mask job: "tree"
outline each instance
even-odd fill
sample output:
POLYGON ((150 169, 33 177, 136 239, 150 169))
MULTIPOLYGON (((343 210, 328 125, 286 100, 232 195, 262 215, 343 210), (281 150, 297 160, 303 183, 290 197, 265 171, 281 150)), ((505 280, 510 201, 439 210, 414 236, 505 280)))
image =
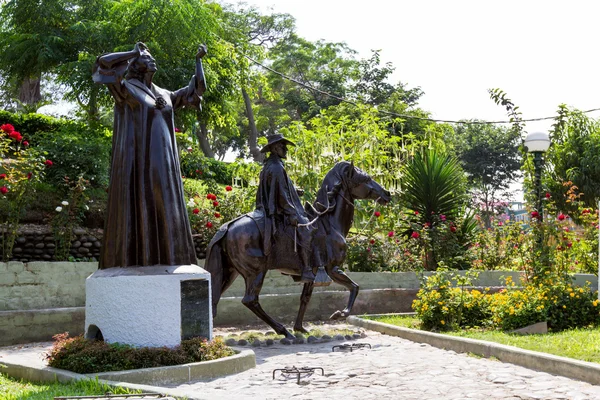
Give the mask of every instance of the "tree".
POLYGON ((551 132, 552 145, 546 154, 546 170, 543 176, 544 186, 548 188, 552 195, 552 199, 556 204, 557 208, 574 216, 578 216, 575 205, 569 201, 567 193, 572 187, 576 187, 576 191, 584 194, 580 199, 586 206, 596 208, 600 195, 600 121, 591 118, 579 110, 568 109, 565 105, 559 105, 558 114, 551 132))
MULTIPOLYGON (((241 7, 237 8, 231 7, 225 11, 224 15, 227 26, 226 39, 235 44, 236 48, 256 60, 263 60, 265 49, 276 45, 280 42, 287 39, 294 29, 294 18, 288 14, 277 14, 263 15, 254 7, 245 8, 241 7)), ((258 146, 258 130, 251 96, 263 99, 263 89, 265 85, 264 75, 258 70, 246 67, 245 72, 240 78, 240 88, 243 100, 243 113, 248 124, 239 123, 240 130, 247 132, 249 151, 255 161, 261 161, 263 157, 258 146)))
POLYGON ((3 5, 0 11, 0 17, 2 21, 2 32, 0 36, 0 71, 9 87, 4 89, 18 93, 18 98, 21 103, 28 104, 39 103, 42 99, 40 84, 43 73, 51 71, 73 52, 65 38, 67 29, 73 22, 73 2, 62 0, 10 0, 3 5))
POLYGON ((520 137, 514 129, 509 129, 488 124, 478 124, 474 121, 469 121, 473 123, 458 124, 455 128, 455 132, 451 140, 454 145, 461 164, 468 176, 469 184, 481 202, 479 206, 487 228, 491 226, 491 219, 495 214, 495 208, 501 200, 507 197, 506 191, 511 183, 518 178, 521 165, 521 160, 519 152, 520 137))
POLYGON ((318 114, 321 110, 334 105, 341 104, 339 98, 345 98, 349 91, 349 78, 355 75, 357 61, 352 57, 356 52, 343 43, 332 43, 323 41, 311 42, 292 34, 287 40, 281 42, 269 51, 268 57, 272 62, 273 69, 291 78, 297 82, 291 81, 277 74, 270 74, 268 78, 271 88, 276 92, 280 94, 283 104, 292 120, 300 120, 307 121, 318 114), (327 92, 338 98, 329 96, 321 92, 327 92))

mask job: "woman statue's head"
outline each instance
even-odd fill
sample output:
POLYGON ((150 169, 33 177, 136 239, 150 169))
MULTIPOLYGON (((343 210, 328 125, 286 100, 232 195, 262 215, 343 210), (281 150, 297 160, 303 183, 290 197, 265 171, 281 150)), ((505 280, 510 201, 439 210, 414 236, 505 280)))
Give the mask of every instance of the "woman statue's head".
POLYGON ((157 70, 157 66, 154 58, 153 58, 148 50, 143 50, 138 57, 131 60, 127 68, 126 78, 129 79, 135 78, 134 79, 142 80, 149 75, 152 76, 157 70))

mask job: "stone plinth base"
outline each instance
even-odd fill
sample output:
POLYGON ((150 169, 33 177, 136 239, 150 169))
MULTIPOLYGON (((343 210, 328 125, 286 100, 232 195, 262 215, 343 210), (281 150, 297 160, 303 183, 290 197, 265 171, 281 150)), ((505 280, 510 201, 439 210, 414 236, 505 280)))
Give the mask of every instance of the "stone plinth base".
POLYGON ((101 338, 110 343, 120 343, 143 347, 177 346, 185 339, 201 336, 212 340, 212 323, 210 274, 205 270, 195 265, 185 266, 162 266, 119 268, 113 268, 97 271, 86 279, 86 307, 85 330, 87 338, 101 338))

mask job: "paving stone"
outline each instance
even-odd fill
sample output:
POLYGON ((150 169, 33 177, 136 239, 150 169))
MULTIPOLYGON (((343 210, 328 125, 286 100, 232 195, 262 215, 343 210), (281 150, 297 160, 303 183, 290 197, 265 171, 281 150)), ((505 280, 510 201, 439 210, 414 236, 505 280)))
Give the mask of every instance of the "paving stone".
MULTIPOLYGON (((230 399, 340 399, 344 400, 439 399, 454 400, 463 399, 484 400, 567 399, 571 400, 600 399, 600 387, 568 378, 556 376, 493 360, 474 358, 464 354, 460 354, 369 331, 368 337, 361 341, 371 344, 373 348, 350 352, 331 352, 331 343, 298 344, 291 347, 274 341, 270 346, 252 347, 256 355, 257 367, 247 371, 206 382, 198 382, 177 386, 178 392, 193 398, 230 399), (323 367, 324 375, 318 370, 310 376, 302 376, 300 386, 295 377, 288 378, 272 377, 273 369, 291 367, 323 367)), ((5 355, 0 347, 0 357, 5 355)), ((282 343, 291 342, 284 339, 282 343)))

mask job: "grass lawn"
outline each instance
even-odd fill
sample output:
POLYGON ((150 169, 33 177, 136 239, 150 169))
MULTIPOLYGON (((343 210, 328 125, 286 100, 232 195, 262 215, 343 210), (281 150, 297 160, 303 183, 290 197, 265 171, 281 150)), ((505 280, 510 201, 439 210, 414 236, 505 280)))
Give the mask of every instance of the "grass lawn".
POLYGON ((13 379, 0 374, 0 399, 5 400, 19 400, 23 399, 34 400, 50 400, 58 396, 69 396, 102 395, 108 392, 116 394, 128 394, 139 393, 123 388, 115 388, 101 384, 94 380, 80 381, 69 383, 31 383, 13 379))
MULTIPOLYGON (((535 351, 543 352, 585 361, 600 363, 600 327, 595 328, 577 329, 541 335, 531 335, 523 336, 492 330, 473 329, 454 332, 443 332, 449 335, 489 341, 535 351)), ((414 316, 390 316, 388 317, 374 317, 369 319, 408 328, 419 329, 420 320, 414 316)))

